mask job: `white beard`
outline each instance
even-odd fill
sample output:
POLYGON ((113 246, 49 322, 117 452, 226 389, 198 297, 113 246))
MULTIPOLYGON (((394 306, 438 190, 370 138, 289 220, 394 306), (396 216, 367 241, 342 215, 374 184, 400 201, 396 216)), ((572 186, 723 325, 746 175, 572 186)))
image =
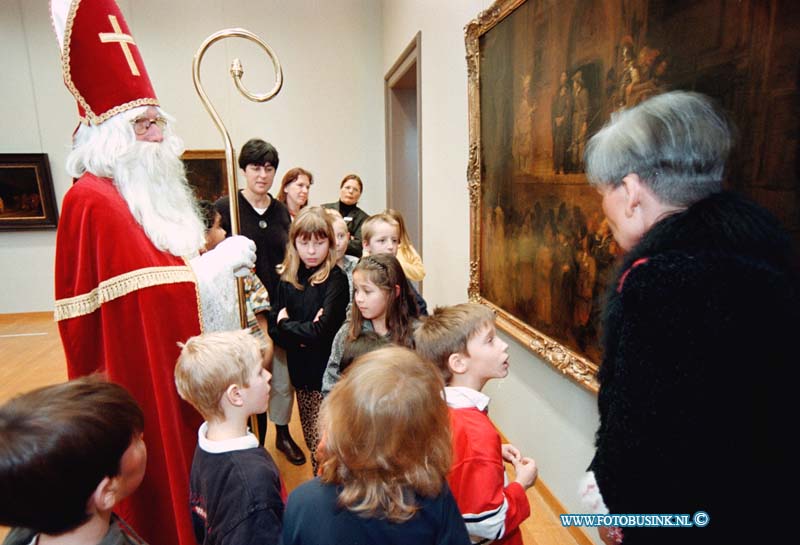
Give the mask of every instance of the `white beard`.
POLYGON ((113 180, 127 204, 136 221, 141 225, 151 242, 159 249, 177 256, 194 256, 205 244, 205 228, 199 216, 193 192, 186 179, 184 166, 180 158, 182 143, 178 137, 165 135, 163 143, 137 141, 124 153, 119 156, 113 169, 113 180))

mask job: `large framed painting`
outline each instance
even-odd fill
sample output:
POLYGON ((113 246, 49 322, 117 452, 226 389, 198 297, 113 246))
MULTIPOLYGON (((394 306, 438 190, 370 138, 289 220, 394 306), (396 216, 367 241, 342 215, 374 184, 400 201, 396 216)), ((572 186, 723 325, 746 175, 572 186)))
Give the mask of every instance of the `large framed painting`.
POLYGON ((227 195, 228 191, 227 180, 227 170, 224 150, 186 150, 181 157, 186 168, 187 180, 194 190, 196 198, 207 200, 213 203, 222 196, 227 195))
POLYGON ((674 89, 692 90, 713 96, 730 114, 740 133, 725 184, 767 207, 780 218, 800 249, 799 121, 798 100, 800 33, 800 2, 760 0, 499 0, 465 27, 468 75, 470 150, 468 170, 471 211, 471 246, 470 299, 493 307, 501 327, 548 362, 592 391, 597 389, 596 373, 601 359, 598 316, 600 300, 613 274, 619 252, 602 213, 599 196, 585 181, 583 158, 585 143, 617 110, 632 107, 652 96, 674 89))
POLYGON ((53 229, 57 227, 58 213, 56 205, 48 155, 43 153, 32 153, 30 154, 0 154, 0 230, 53 229))

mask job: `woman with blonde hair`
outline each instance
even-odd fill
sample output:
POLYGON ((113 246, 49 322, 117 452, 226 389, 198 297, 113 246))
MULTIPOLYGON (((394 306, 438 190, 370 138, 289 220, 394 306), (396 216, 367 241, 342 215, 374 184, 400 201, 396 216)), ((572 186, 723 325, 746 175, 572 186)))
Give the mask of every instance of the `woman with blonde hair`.
POLYGON ((319 454, 321 470, 318 477, 301 485, 290 495, 284 515, 283 540, 285 545, 356 543, 405 544, 470 544, 466 528, 446 481, 451 459, 450 431, 448 412, 442 394, 444 383, 437 369, 407 348, 390 347, 368 353, 357 359, 327 398, 322 409, 320 427, 324 439, 319 454))
POLYGON ((385 214, 391 217, 398 223, 400 239, 396 256, 402 267, 406 276, 409 280, 418 282, 424 279, 425 273, 425 269, 420 256, 414 247, 407 232, 402 214, 391 208, 384 211, 385 214))

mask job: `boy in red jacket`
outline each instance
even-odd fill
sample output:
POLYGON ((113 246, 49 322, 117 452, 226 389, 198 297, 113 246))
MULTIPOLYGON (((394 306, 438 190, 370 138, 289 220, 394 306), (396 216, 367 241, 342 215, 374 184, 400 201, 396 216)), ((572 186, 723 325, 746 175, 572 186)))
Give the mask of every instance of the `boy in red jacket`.
POLYGON ((508 345, 497 336, 492 310, 477 304, 463 304, 436 309, 414 333, 417 352, 436 364, 442 373, 446 383, 445 394, 450 413, 453 442, 453 465, 448 476, 448 481, 473 541, 482 543, 523 544, 519 526, 531 513, 525 490, 534 484, 538 473, 534 459, 521 456, 517 448, 509 444, 501 444, 500 437, 486 413, 490 398, 480 392, 488 380, 508 376, 508 345), (514 464, 516 480, 509 484, 502 460, 514 464))

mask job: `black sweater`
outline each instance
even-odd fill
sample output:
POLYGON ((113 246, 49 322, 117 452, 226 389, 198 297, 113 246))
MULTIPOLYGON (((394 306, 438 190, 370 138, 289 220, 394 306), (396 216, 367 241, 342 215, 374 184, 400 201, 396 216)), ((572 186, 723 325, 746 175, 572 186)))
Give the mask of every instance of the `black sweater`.
POLYGON ((198 446, 195 452, 191 470, 190 487, 190 506, 192 522, 197 543, 203 545, 247 543, 277 544, 280 540, 284 507, 279 471, 268 452, 259 447, 218 453, 208 453, 198 446))
MULTIPOLYGON (((288 210, 284 204, 271 197, 269 206, 263 214, 259 214, 239 191, 239 200, 240 234, 254 241, 256 245, 256 274, 267 289, 272 301, 279 278, 275 269, 284 259, 291 220, 288 210)), ((222 217, 221 225, 229 237, 231 233, 229 196, 224 196, 215 203, 215 207, 222 217)))
POLYGON ((418 496, 415 498, 419 508, 412 518, 403 523, 393 523, 382 517, 365 517, 339 506, 338 501, 339 489, 336 485, 322 483, 318 477, 299 485, 288 498, 282 538, 284 545, 367 545, 371 544, 392 545, 469 545, 470 542, 464 522, 452 493, 446 483, 439 494, 432 498, 418 496))
POLYGON ((333 338, 344 321, 349 300, 349 287, 346 275, 339 267, 334 266, 325 282, 314 286, 310 282, 310 277, 317 269, 308 269, 300 263, 298 274, 299 283, 305 288, 300 291, 288 282, 281 280, 278 285, 276 296, 272 304, 272 309, 268 316, 270 337, 287 351, 287 363, 292 384, 296 388, 315 390, 321 390, 322 379, 330 354, 333 338), (277 323, 277 315, 284 306, 287 310, 289 318, 277 323), (323 313, 315 323, 314 319, 322 307, 323 313))

